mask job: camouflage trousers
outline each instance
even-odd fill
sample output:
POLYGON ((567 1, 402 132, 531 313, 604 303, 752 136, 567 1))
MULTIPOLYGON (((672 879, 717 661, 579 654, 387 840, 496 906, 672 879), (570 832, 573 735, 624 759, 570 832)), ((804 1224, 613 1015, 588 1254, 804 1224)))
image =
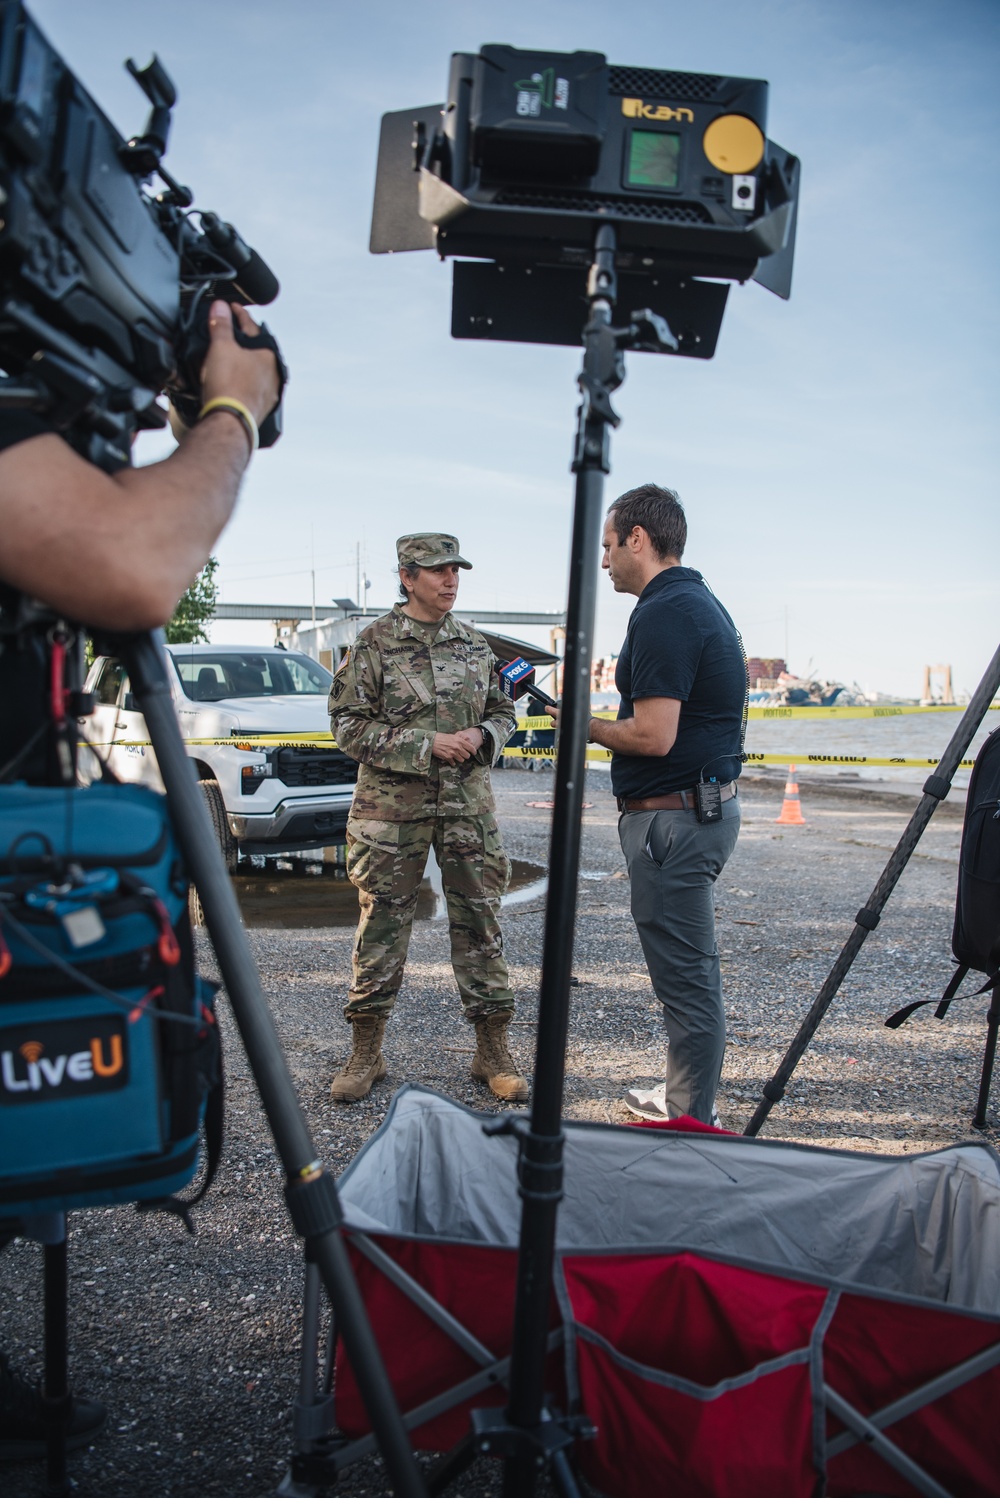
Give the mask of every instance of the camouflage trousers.
POLYGON ((352 983, 344 1013, 347 1018, 366 1013, 389 1014, 401 984, 419 890, 431 844, 440 867, 450 929, 451 959, 466 1018, 471 1022, 499 1010, 513 1011, 514 999, 504 958, 498 912, 511 872, 493 814, 460 818, 442 818, 397 823, 361 818, 348 821, 347 871, 359 894, 361 912, 352 955, 352 983))

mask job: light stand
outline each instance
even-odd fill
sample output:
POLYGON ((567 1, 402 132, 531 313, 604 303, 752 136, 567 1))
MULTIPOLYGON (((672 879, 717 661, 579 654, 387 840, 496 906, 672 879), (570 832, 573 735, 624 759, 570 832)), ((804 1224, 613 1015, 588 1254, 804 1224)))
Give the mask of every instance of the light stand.
POLYGON ((544 1380, 558 1206, 563 1194, 563 1151, 562 1110, 587 740, 590 717, 590 681, 604 479, 609 470, 610 428, 620 424, 609 397, 623 380, 625 347, 665 352, 678 346, 664 320, 647 311, 634 314, 629 326, 618 330, 610 325, 617 294, 615 263, 616 235, 612 225, 599 226, 587 286, 590 315, 583 334, 584 362, 578 381, 582 393, 572 470, 576 476, 562 704, 557 758, 549 881, 544 932, 533 1099, 530 1123, 508 1117, 486 1131, 515 1133, 519 1144, 518 1176, 522 1210, 508 1407, 473 1411, 474 1443, 480 1451, 505 1459, 503 1498, 532 1498, 538 1477, 547 1470, 566 1498, 579 1494, 567 1453, 586 1429, 587 1421, 565 1418, 545 1407, 544 1380))

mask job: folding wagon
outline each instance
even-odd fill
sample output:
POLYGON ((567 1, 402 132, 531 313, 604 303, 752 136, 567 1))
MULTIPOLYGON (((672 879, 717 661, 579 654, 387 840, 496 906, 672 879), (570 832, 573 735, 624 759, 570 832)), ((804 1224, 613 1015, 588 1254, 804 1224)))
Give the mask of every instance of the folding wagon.
MULTIPOLYGON (((580 1416, 579 1464, 583 1477, 611 1498, 652 1490, 692 1498, 846 1498, 850 1495, 994 1497, 1000 1485, 1000 1157, 983 1143, 912 1156, 886 1157, 763 1141, 702 1130, 567 1123, 565 1199, 560 1207, 547 1384, 553 1407, 580 1416)), ((515 1139, 483 1130, 497 1124, 425 1088, 409 1085, 397 1092, 382 1126, 341 1178, 353 1266, 415 1448, 475 1455, 469 1436, 469 1410, 506 1402, 520 1209, 515 1139)), ((332 1331, 324 1384, 317 1381, 318 1278, 307 1294, 302 1393, 296 1412, 297 1455, 285 1491, 310 1492, 310 1476, 336 1471, 377 1449, 348 1363, 332 1331)))

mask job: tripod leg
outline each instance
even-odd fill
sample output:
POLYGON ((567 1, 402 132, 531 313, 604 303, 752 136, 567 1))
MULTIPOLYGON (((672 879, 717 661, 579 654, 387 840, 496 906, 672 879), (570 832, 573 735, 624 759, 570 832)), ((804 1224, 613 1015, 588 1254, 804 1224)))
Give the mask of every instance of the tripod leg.
POLYGON ((317 1398, 317 1373, 320 1306, 320 1292, 319 1275, 314 1265, 307 1263, 305 1267, 305 1276, 303 1314, 303 1332, 300 1374, 300 1399, 304 1406, 311 1407, 317 1398))
POLYGON ((442 1493, 464 1472, 471 1466, 478 1456, 478 1449, 471 1430, 452 1450, 438 1460, 427 1474, 427 1483, 429 1498, 433 1498, 442 1493))
POLYGON ((319 1387, 319 1348, 322 1289, 319 1272, 315 1264, 307 1262, 304 1289, 299 1393, 293 1409, 293 1429, 296 1451, 300 1454, 312 1451, 317 1441, 331 1434, 334 1423, 334 1400, 328 1389, 319 1387))
POLYGON ((67 1442, 70 1401, 68 1378, 68 1310, 67 1239, 64 1231, 61 1241, 44 1245, 44 1372, 42 1398, 46 1433, 46 1498, 60 1498, 71 1491, 67 1470, 67 1442))
POLYGON ((975 1114, 972 1122, 974 1128, 981 1129, 986 1127, 986 1115, 1000 1024, 1000 986, 993 989, 990 1007, 987 1017, 987 1037, 985 1047, 979 1092, 975 1114))
POLYGON ((765 1122, 774 1103, 781 1100, 788 1081, 830 1006, 868 934, 877 926, 882 911, 940 800, 947 794, 953 777, 1000 686, 1000 651, 998 647, 939 763, 936 773, 927 779, 922 797, 865 906, 858 913, 855 926, 773 1077, 763 1086, 763 1098, 743 1132, 748 1136, 755 1136, 765 1122))
POLYGON ((300 1108, 240 918, 235 894, 198 788, 194 768, 186 752, 171 699, 162 647, 152 635, 130 635, 119 640, 119 654, 124 660, 155 751, 177 837, 197 889, 229 999, 286 1176, 286 1199, 296 1230, 307 1240, 310 1257, 319 1266, 394 1492, 407 1498, 424 1498, 425 1488, 351 1268, 341 1228, 342 1218, 335 1182, 319 1162, 300 1108))
POLYGON ((552 1463, 552 1473, 555 1486, 563 1498, 581 1498, 580 1490, 566 1451, 560 1451, 554 1455, 552 1463))

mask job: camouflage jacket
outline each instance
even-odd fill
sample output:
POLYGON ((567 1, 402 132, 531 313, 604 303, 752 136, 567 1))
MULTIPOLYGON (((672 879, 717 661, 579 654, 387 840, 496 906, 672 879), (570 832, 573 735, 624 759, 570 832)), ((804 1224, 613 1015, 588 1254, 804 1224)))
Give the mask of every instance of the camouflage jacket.
POLYGON ((489 772, 514 728, 514 706, 504 697, 493 669, 494 659, 484 637, 448 613, 437 628, 409 618, 400 605, 365 628, 336 674, 329 698, 332 731, 339 748, 361 763, 351 817, 403 822, 432 817, 486 814, 494 809, 489 772), (434 733, 452 733, 471 727, 481 727, 485 739, 478 753, 460 765, 447 765, 431 756, 434 733))

